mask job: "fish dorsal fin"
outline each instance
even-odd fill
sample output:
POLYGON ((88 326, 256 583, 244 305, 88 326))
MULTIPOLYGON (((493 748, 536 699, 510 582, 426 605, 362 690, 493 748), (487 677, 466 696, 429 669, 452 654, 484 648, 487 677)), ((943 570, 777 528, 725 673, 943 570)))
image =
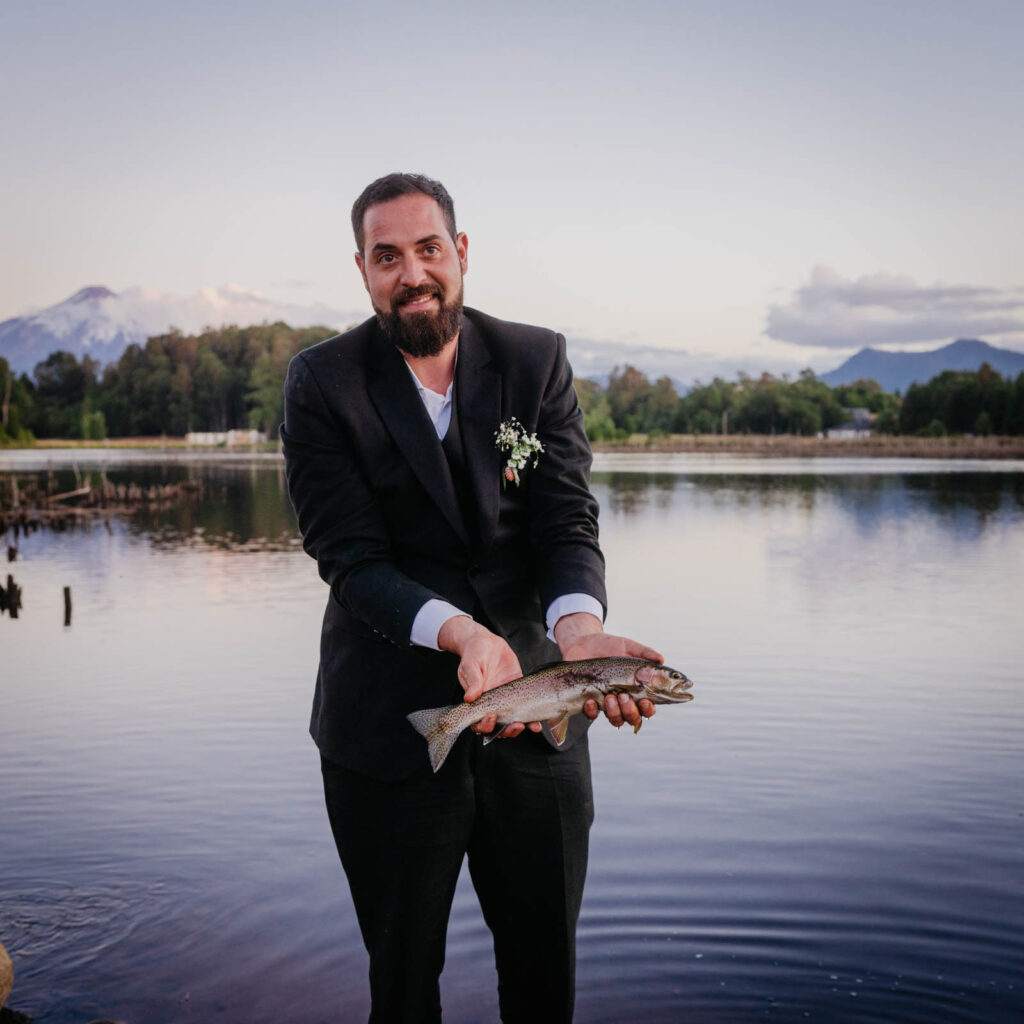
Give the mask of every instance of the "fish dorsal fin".
POLYGON ((562 714, 559 719, 550 725, 550 732, 557 745, 560 746, 564 743, 568 732, 569 722, 570 715, 567 712, 562 714))

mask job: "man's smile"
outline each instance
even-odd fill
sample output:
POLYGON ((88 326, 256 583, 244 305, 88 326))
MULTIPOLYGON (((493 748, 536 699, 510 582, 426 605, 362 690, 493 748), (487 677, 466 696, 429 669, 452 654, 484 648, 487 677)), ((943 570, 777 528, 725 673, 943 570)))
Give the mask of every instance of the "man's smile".
POLYGON ((432 295, 421 296, 403 303, 401 308, 413 311, 424 308, 436 302, 436 297, 432 295))
POLYGON ((441 303, 441 297, 437 289, 431 288, 425 288, 406 291, 396 297, 392 307, 399 311, 422 312, 432 308, 435 304, 439 307, 441 303))

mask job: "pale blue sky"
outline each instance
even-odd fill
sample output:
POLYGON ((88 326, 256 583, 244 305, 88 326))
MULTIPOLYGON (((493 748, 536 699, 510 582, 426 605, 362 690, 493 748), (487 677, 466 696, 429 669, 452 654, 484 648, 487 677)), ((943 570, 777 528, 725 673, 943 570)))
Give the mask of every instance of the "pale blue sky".
POLYGON ((140 285, 185 296, 205 285, 239 284, 282 301, 325 304, 359 318, 370 310, 353 262, 348 207, 368 180, 390 170, 419 170, 445 181, 471 243, 466 301, 498 316, 553 326, 579 338, 792 360, 828 369, 845 349, 887 340, 939 344, 967 332, 1008 347, 1024 348, 1024 70, 1024 4, 1017 2, 729 2, 518 4, 376 2, 9 3, 2 36, 0 319, 57 302, 86 284, 140 285))

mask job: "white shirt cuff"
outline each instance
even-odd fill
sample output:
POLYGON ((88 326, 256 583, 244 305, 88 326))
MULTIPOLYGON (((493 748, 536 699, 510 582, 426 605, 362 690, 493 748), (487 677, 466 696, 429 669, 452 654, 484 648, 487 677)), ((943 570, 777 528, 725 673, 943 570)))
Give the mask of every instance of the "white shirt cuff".
POLYGON ((565 615, 581 612, 591 613, 603 622, 604 616, 604 609, 599 600, 588 594, 580 593, 574 593, 559 597, 552 602, 546 613, 547 635, 554 642, 554 627, 558 620, 565 615))
POLYGON ((444 623, 451 617, 469 614, 443 600, 439 599, 431 599, 426 602, 417 613, 412 626, 409 640, 415 645, 436 650, 440 650, 438 643, 438 634, 444 623))

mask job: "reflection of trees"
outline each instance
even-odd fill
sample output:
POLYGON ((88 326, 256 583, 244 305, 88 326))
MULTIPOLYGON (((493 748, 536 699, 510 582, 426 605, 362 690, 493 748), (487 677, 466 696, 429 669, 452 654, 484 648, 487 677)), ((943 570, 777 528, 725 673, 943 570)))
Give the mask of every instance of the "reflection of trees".
POLYGON ((948 513, 974 512, 980 526, 984 526, 1006 506, 1024 510, 1024 475, 999 473, 968 473, 964 474, 931 474, 907 478, 907 489, 920 499, 925 499, 931 509, 948 513))
POLYGON ((287 497, 282 462, 265 463, 234 466, 199 464, 186 467, 191 479, 200 479, 203 484, 203 500, 194 503, 150 512, 144 511, 133 517, 130 524, 132 532, 146 535, 154 543, 161 546, 175 546, 185 543, 209 545, 236 549, 279 550, 294 548, 300 544, 296 521, 287 497))
POLYGON ((769 512, 794 507, 810 513, 822 500, 834 502, 856 521, 858 531, 870 534, 886 520, 907 516, 924 501, 929 511, 952 523, 951 515, 968 514, 980 528, 1004 510, 1024 511, 1024 474, 1000 472, 881 474, 693 474, 602 472, 592 474, 595 485, 608 487, 608 497, 603 499, 608 511, 631 517, 652 509, 667 509, 676 504, 681 508, 690 500, 710 500, 712 505, 769 512))
POLYGON ((257 462, 220 463, 167 461, 108 469, 55 469, 34 473, 0 474, 0 507, 13 504, 15 492, 21 499, 63 492, 89 485, 98 492, 108 485, 149 489, 155 485, 198 484, 194 487, 180 488, 180 500, 152 502, 121 510, 117 517, 126 522, 129 532, 160 546, 195 544, 255 550, 277 550, 295 548, 300 542, 295 518, 286 494, 283 463, 277 459, 257 462), (17 477, 17 492, 12 482, 17 477))
MULTIPOLYGON (((954 530, 979 530, 1002 515, 1020 516, 1024 509, 1024 473, 999 472, 880 474, 704 474, 605 472, 592 474, 605 512, 632 518, 651 512, 676 514, 697 503, 710 502, 713 507, 746 509, 761 512, 798 509, 807 514, 826 501, 850 518, 858 532, 871 535, 885 524, 926 509, 954 530)), ((296 548, 300 543, 294 514, 287 499, 283 463, 279 460, 239 461, 226 462, 201 461, 140 464, 105 470, 64 469, 16 474, 24 491, 29 484, 40 493, 67 491, 88 482, 98 489, 104 480, 117 485, 130 483, 140 488, 189 481, 200 484, 192 498, 179 503, 142 506, 127 518, 129 531, 160 546, 195 544, 245 550, 279 550, 296 548)), ((11 474, 0 474, 0 502, 12 499, 11 474)))
POLYGON ((628 516, 635 514, 648 507, 669 508, 675 499, 675 493, 678 482, 683 479, 676 474, 666 473, 649 473, 600 472, 592 474, 594 485, 605 484, 609 486, 608 506, 610 511, 620 512, 628 516))

